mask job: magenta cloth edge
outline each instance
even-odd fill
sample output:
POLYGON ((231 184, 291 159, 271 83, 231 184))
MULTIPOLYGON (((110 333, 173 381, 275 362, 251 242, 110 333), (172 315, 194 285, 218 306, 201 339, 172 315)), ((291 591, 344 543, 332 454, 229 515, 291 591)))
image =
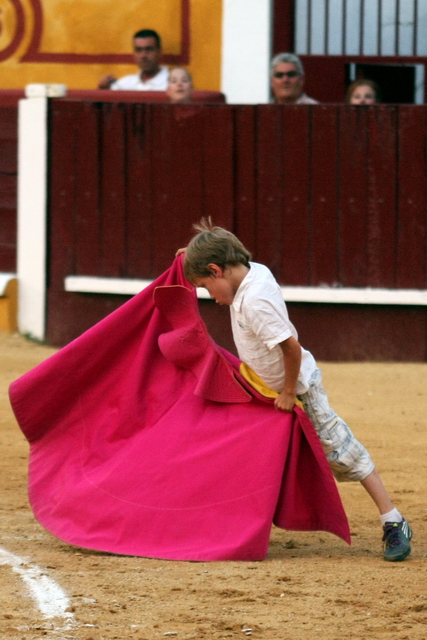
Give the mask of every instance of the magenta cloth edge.
POLYGON ((180 560, 260 560, 266 556, 272 523, 290 530, 324 530, 351 542, 348 523, 337 489, 317 436, 307 416, 298 409, 291 415, 275 411, 273 401, 262 397, 240 377, 239 360, 213 343, 199 314, 195 291, 183 277, 181 256, 153 284, 61 350, 11 384, 9 392, 15 416, 30 445, 29 498, 35 517, 49 532, 68 543, 85 548, 121 554, 180 560))

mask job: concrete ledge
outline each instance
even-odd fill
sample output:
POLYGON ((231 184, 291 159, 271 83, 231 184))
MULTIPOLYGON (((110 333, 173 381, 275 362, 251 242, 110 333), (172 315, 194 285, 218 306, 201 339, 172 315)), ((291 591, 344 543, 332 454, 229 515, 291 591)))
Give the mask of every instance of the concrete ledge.
MULTIPOLYGON (((325 303, 336 304, 362 304, 427 306, 427 290, 364 288, 314 287, 301 287, 281 286, 283 299, 289 302, 325 303)), ((152 280, 125 279, 82 276, 67 276, 65 280, 65 290, 71 292, 135 295, 151 284, 152 280)), ((198 298, 209 299, 209 293, 204 289, 197 289, 198 298)))
POLYGON ((17 331, 17 294, 18 290, 16 274, 10 273, 0 273, 0 331, 2 332, 13 333, 17 331))

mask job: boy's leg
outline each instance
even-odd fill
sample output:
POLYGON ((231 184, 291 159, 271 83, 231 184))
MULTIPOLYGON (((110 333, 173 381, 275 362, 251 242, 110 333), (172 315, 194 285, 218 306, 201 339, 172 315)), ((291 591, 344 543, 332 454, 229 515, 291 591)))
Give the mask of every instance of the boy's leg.
POLYGON ((410 541, 413 535, 411 528, 407 522, 394 506, 383 484, 379 472, 375 469, 364 479, 360 482, 378 507, 383 527, 384 559, 388 561, 400 561, 405 559, 411 552, 410 541))
POLYGON ((321 372, 317 368, 312 377, 309 390, 299 397, 307 414, 310 418, 315 428, 335 478, 339 481, 360 481, 378 508, 383 526, 384 558, 391 561, 402 560, 408 556, 410 552, 409 542, 412 536, 412 532, 406 521, 394 506, 386 490, 369 454, 363 445, 356 440, 348 426, 331 408, 322 384, 321 372))
POLYGON ((383 484, 380 475, 375 467, 374 470, 365 478, 360 481, 362 485, 376 504, 381 515, 391 512, 395 508, 383 484))

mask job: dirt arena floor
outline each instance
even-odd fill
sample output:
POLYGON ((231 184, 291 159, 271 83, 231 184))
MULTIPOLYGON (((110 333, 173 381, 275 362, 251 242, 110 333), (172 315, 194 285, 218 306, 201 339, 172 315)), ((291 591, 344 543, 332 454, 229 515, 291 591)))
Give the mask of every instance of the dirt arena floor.
POLYGON ((361 487, 353 484, 340 485, 340 492, 349 518, 353 539, 351 548, 331 534, 291 532, 273 529, 268 557, 264 562, 177 562, 110 555, 69 546, 46 532, 34 519, 26 495, 28 446, 15 421, 7 397, 8 384, 54 352, 51 348, 32 343, 19 336, 0 335, 0 367, 1 527, 0 548, 21 559, 22 569, 37 567, 63 589, 69 598, 68 619, 45 617, 19 573, 0 561, 0 638, 10 640, 49 638, 92 640, 114 639, 153 640, 158 638, 197 639, 255 638, 266 640, 327 639, 370 639, 427 640, 427 418, 427 364, 337 364, 323 363, 324 380, 332 405, 349 423, 371 452, 397 507, 401 509, 414 528, 413 553, 404 563, 387 563, 382 560, 380 523, 375 508, 361 487))

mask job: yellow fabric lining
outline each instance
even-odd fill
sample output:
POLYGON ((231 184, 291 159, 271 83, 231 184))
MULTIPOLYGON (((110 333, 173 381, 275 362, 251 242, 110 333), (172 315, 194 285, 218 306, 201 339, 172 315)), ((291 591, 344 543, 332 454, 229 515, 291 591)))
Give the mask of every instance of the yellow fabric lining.
MULTIPOLYGON (((255 371, 252 370, 247 364, 242 362, 239 369, 240 373, 245 380, 257 391, 262 395, 269 398, 274 398, 278 397, 279 393, 270 388, 255 371)), ((302 410, 303 407, 301 401, 297 398, 295 402, 302 410)))

